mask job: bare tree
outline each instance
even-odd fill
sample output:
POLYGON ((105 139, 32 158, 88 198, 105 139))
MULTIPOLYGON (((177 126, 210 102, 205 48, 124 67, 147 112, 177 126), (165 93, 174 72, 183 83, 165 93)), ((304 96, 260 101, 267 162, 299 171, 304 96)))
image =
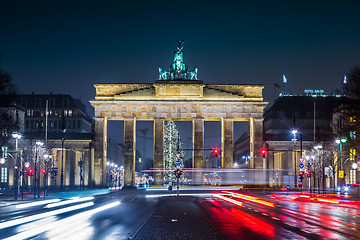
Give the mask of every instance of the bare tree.
POLYGON ((14 111, 15 105, 15 98, 17 91, 17 87, 13 84, 11 75, 6 71, 0 67, 0 129, 1 133, 0 140, 0 147, 4 145, 8 141, 11 132, 16 130, 18 125, 16 116, 10 112, 14 111))

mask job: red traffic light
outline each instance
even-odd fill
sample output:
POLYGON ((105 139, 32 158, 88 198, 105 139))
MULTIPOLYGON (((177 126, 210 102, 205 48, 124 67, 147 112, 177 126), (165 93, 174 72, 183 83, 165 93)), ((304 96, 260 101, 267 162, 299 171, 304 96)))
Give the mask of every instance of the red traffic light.
POLYGON ((267 149, 266 148, 262 148, 260 151, 261 155, 264 157, 267 153, 267 149))
POLYGON ((309 176, 310 176, 311 172, 310 174, 310 171, 306 171, 306 175, 309 176))
POLYGON ((45 174, 46 174, 47 170, 46 172, 46 169, 42 169, 42 173, 45 174))
POLYGON ((219 149, 215 148, 214 150, 213 148, 213 153, 215 157, 218 157, 219 153, 219 149))
POLYGON ((32 174, 33 173, 33 169, 31 168, 29 168, 27 172, 29 173, 27 174, 32 174))
POLYGON ((300 171, 299 174, 301 176, 305 173, 302 171, 300 171))
POLYGON ((183 172, 184 171, 182 171, 179 169, 178 169, 173 172, 175 172, 175 176, 178 178, 180 178, 183 172))

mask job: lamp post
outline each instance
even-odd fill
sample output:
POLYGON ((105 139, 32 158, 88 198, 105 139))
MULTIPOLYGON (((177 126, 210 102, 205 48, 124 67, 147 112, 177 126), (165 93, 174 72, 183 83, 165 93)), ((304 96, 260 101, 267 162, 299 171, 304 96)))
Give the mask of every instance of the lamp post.
POLYGON ((21 134, 14 132, 12 135, 13 138, 15 138, 16 146, 16 151, 15 162, 15 166, 14 171, 15 169, 15 174, 14 179, 15 177, 14 188, 14 199, 17 200, 18 196, 18 165, 17 161, 18 157, 18 141, 21 137, 21 134))
MULTIPOLYGON (((322 175, 323 181, 323 189, 325 189, 325 174, 324 163, 325 162, 321 161, 320 154, 320 150, 322 149, 322 145, 318 144, 319 145, 314 146, 314 148, 317 152, 317 156, 319 165, 318 166, 320 167, 323 174, 322 173, 323 177, 322 175)), ((318 193, 320 193, 320 175, 318 178, 318 193)))
MULTIPOLYGON (((38 177, 38 179, 36 179, 37 183, 37 194, 39 199, 40 197, 40 156, 39 151, 41 146, 43 146, 43 142, 42 142, 39 140, 37 140, 36 143, 37 149, 36 156, 37 156, 36 160, 39 172, 38 177)), ((36 175, 36 168, 35 170, 35 177, 36 175)), ((34 193, 35 195, 35 192, 34 193)))
POLYGON ((342 153, 342 144, 347 142, 347 138, 345 137, 341 137, 340 139, 336 139, 336 143, 340 145, 340 158, 339 156, 340 162, 340 169, 342 172, 343 168, 342 153))
POLYGON ((63 120, 62 127, 63 129, 62 134, 63 132, 62 137, 62 153, 61 170, 61 189, 63 189, 63 182, 64 178, 63 171, 64 165, 63 167, 64 159, 64 155, 63 157, 64 153, 63 154, 64 150, 64 144, 65 138, 66 126, 66 122, 64 118, 61 119, 63 119, 62 122, 63 120))
MULTIPOLYGON (((297 175, 296 170, 297 172, 296 167, 296 153, 295 151, 294 162, 293 160, 294 164, 294 185, 295 189, 297 185, 297 175)), ((294 148, 292 149, 296 150, 295 147, 296 149, 296 144, 297 138, 296 140, 296 135, 298 131, 295 129, 294 129, 290 132, 293 134, 293 138, 292 140, 294 143, 294 148)))

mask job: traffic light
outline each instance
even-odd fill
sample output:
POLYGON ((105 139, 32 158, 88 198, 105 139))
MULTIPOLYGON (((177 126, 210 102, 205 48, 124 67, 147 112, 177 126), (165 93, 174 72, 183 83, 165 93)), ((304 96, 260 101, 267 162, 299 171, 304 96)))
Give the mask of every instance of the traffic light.
POLYGON ((310 171, 309 170, 307 171, 306 172, 307 177, 310 177, 311 175, 310 171))
POLYGON ((213 148, 213 153, 215 158, 217 158, 219 155, 219 149, 215 148, 214 150, 213 148))
POLYGON ((45 174, 47 173, 47 170, 46 169, 42 169, 42 173, 45 174))
POLYGON ((175 176, 178 178, 180 178, 183 172, 184 171, 179 170, 181 169, 176 169, 178 170, 175 170, 175 176))
POLYGON ((302 184, 302 181, 304 178, 303 174, 304 176, 304 172, 302 171, 300 171, 299 174, 299 178, 302 184))
POLYGON ((30 168, 27 170, 28 175, 32 176, 33 170, 34 169, 30 168))
POLYGON ((263 158, 264 157, 265 157, 267 153, 267 149, 266 148, 262 148, 260 151, 260 152, 263 158))

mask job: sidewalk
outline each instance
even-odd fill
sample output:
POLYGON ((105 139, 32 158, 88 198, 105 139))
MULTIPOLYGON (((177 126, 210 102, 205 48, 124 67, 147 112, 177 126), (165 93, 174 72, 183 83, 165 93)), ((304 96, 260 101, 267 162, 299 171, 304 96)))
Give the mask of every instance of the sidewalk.
POLYGON ((190 239, 219 240, 223 239, 215 229, 209 222, 203 213, 196 204, 194 197, 164 197, 160 199, 153 212, 143 226, 139 230, 132 239, 136 240, 139 239, 190 239))

